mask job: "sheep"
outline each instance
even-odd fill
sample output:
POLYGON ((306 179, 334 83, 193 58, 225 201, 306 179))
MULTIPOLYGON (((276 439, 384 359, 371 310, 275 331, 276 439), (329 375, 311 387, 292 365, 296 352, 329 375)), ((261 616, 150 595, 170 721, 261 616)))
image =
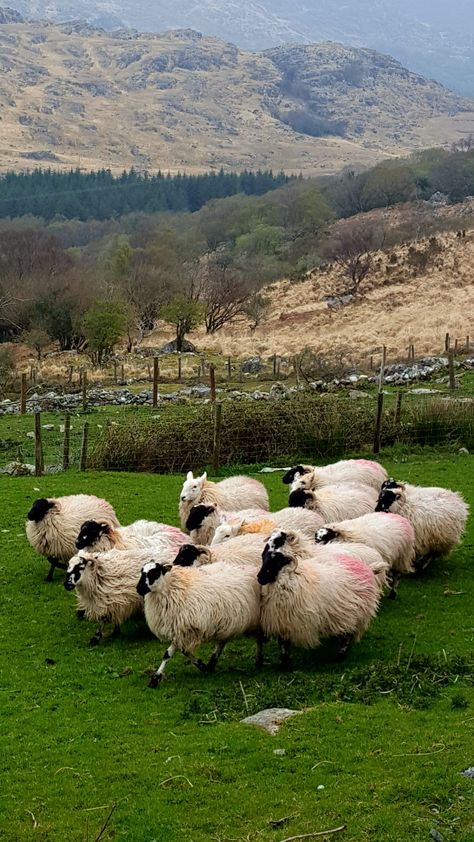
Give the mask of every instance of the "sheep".
MULTIPOLYGON (((200 567, 184 567, 156 562, 151 562, 144 565, 137 589, 139 595, 145 599, 145 617, 151 631, 159 639, 171 640, 160 665, 151 678, 149 686, 155 688, 163 680, 166 664, 176 651, 181 651, 200 671, 213 672, 225 645, 230 639, 246 634, 259 634, 260 600, 260 591, 254 566, 232 565, 221 562, 200 567), (193 654, 200 645, 215 640, 216 646, 207 665, 193 654)), ((261 664, 261 646, 256 660, 261 664)))
POLYGON ((216 483, 208 480, 206 471, 201 477, 194 477, 193 472, 189 471, 183 485, 180 496, 179 511, 182 529, 184 530, 191 508, 200 504, 210 504, 225 510, 232 511, 253 507, 268 511, 269 507, 268 493, 261 482, 246 476, 235 476, 216 483))
POLYGON ((268 513, 261 509, 245 509, 239 512, 234 512, 230 511, 224 512, 214 505, 200 504, 192 507, 186 521, 185 527, 188 532, 192 542, 199 544, 206 545, 211 543, 216 530, 221 523, 224 514, 230 522, 240 522, 244 519, 254 520, 260 518, 268 513))
POLYGON ((351 484, 336 484, 326 486, 320 489, 307 491, 300 489, 292 491, 289 500, 290 507, 306 507, 319 513, 325 522, 338 521, 357 517, 374 511, 377 500, 377 492, 368 486, 351 484))
POLYGON ((355 542, 365 544, 376 549, 391 568, 391 586, 388 598, 394 599, 396 597, 400 576, 413 573, 413 564, 415 557, 415 535, 412 525, 406 518, 396 514, 387 514, 378 512, 364 515, 354 519, 342 521, 338 523, 329 523, 316 532, 316 542, 320 545, 327 545, 334 542, 348 544, 355 542))
POLYGON ((120 550, 151 546, 176 548, 188 542, 188 536, 179 529, 165 524, 142 520, 137 521, 129 525, 116 528, 111 526, 107 523, 92 520, 84 522, 76 541, 76 549, 91 552, 106 552, 113 549, 120 550))
POLYGON ((292 491, 296 488, 302 488, 306 490, 315 490, 323 486, 343 483, 368 485, 379 492, 382 484, 389 477, 386 471, 378 462, 362 459, 342 460, 326 466, 320 467, 305 465, 298 465, 289 470, 283 477, 283 483, 292 486, 292 491), (294 486, 298 474, 299 484, 294 486))
POLYGON ((315 531, 324 523, 323 518, 316 512, 309 509, 288 507, 259 519, 236 518, 229 522, 224 512, 222 516, 222 522, 217 528, 211 543, 213 547, 222 543, 233 537, 259 533, 268 535, 277 528, 289 528, 296 529, 309 537, 314 535, 315 531))
POLYGON ((460 493, 443 488, 414 486, 408 483, 390 480, 384 484, 377 503, 376 512, 389 512, 401 515, 407 518, 413 527, 415 535, 415 567, 418 572, 424 571, 433 559, 449 554, 462 540, 469 511, 469 507, 460 493))
MULTIPOLYGON (((104 626, 108 621, 114 625, 113 637, 118 635, 121 624, 135 613, 143 609, 143 602, 136 589, 144 565, 152 556, 156 558, 157 550, 143 549, 113 550, 103 553, 90 553, 81 551, 70 560, 64 584, 66 591, 76 591, 79 610, 83 611, 86 618, 99 623, 97 630, 90 640, 90 646, 97 646, 102 639, 104 626)), ((165 559, 172 558, 172 553, 160 551, 160 555, 165 559)))
POLYGON ((36 500, 27 515, 26 533, 29 543, 39 554, 47 557, 51 565, 46 581, 51 582, 56 568, 66 569, 68 561, 75 555, 76 549, 75 543, 83 523, 89 520, 96 519, 116 529, 120 525, 113 508, 107 501, 92 495, 79 494, 55 498, 43 498, 36 500))
POLYGON ((221 544, 209 546, 190 544, 185 545, 180 548, 173 563, 179 566, 198 566, 212 564, 223 561, 230 564, 249 564, 260 565, 262 554, 266 539, 262 532, 255 534, 248 534, 232 538, 221 544))
POLYGON ((382 559, 372 568, 347 552, 336 553, 322 563, 318 562, 316 554, 314 558, 302 558, 293 552, 292 544, 295 534, 275 530, 264 549, 262 566, 257 577, 262 588, 261 603, 261 621, 262 631, 267 637, 276 636, 279 640, 283 667, 291 666, 290 649, 292 643, 307 648, 318 647, 322 638, 336 636, 341 643, 337 655, 341 658, 346 655, 352 643, 360 640, 378 609, 382 591, 376 577, 385 576, 388 567, 382 559))

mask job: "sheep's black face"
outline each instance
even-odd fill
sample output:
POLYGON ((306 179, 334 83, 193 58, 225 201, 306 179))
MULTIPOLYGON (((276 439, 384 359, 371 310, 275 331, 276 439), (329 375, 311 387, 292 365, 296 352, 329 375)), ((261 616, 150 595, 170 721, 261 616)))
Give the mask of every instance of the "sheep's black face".
POLYGON ((327 544, 334 540, 338 537, 338 533, 330 528, 326 527, 318 530, 315 536, 316 543, 323 544, 327 544))
POLYGON ((398 499, 398 495, 395 494, 393 490, 386 488, 379 496, 375 511, 378 512, 389 512, 394 502, 398 499))
POLYGON ((44 517, 50 509, 54 508, 55 503, 45 498, 41 498, 36 500, 28 513, 27 517, 29 521, 32 521, 37 523, 42 521, 44 517))
POLYGON ((174 565, 186 567, 187 566, 192 566, 201 554, 201 550, 192 544, 188 544, 181 547, 174 561, 174 565))
POLYGON ((382 492, 387 489, 395 489, 399 487, 399 483, 394 479, 392 478, 387 479, 389 480, 384 481, 381 487, 382 492))
POLYGON ((81 558, 74 566, 71 570, 68 570, 67 574, 65 579, 64 586, 67 591, 71 591, 74 590, 80 580, 89 560, 81 558))
POLYGON ((137 591, 140 596, 144 597, 151 591, 153 586, 160 578, 160 577, 168 572, 169 568, 156 562, 152 561, 142 567, 140 579, 137 585, 137 591))
POLYGON ((215 511, 215 507, 203 505, 193 506, 186 522, 186 529, 190 532, 201 527, 205 519, 215 511))
POLYGON ((275 531, 270 537, 265 546, 262 554, 262 558, 264 562, 269 557, 275 554, 279 550, 283 547, 286 542, 287 538, 287 534, 282 531, 275 531))
POLYGON ((279 552, 271 552, 264 557, 262 566, 257 576, 257 579, 260 585, 267 585, 275 582, 279 575, 282 569, 290 563, 290 559, 286 556, 279 552))
POLYGON ((311 495, 303 489, 297 489, 290 494, 289 499, 289 507, 300 507, 305 508, 307 501, 311 499, 311 495))
POLYGON ((79 550, 84 549, 87 547, 93 547, 94 545, 107 530, 106 524, 101 524, 93 520, 83 523, 76 542, 76 548, 79 550))
POLYGON ((282 482, 287 485, 289 485, 293 482, 296 475, 298 473, 302 475, 307 472, 301 464, 290 469, 282 478, 282 482))

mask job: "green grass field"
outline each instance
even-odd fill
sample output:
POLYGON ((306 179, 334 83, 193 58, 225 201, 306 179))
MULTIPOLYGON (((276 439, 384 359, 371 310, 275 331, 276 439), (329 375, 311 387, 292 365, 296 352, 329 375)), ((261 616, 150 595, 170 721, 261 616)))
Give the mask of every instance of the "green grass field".
MULTIPOLYGON (((377 621, 343 664, 332 662, 330 644, 315 652, 297 652, 293 674, 279 672, 276 644, 268 645, 264 670, 255 671, 253 643, 239 640, 229 645, 215 676, 203 676, 177 655, 168 668, 169 680, 156 690, 147 689, 147 670, 158 665, 164 646, 153 639, 140 618, 124 626, 122 638, 90 650, 91 624, 76 621, 74 596, 65 592, 59 573, 52 586, 43 582, 48 566, 28 547, 24 534, 24 517, 35 497, 87 491, 109 498, 123 523, 142 517, 177 521, 177 500, 181 477, 140 474, 72 473, 44 478, 2 478, 1 587, 1 735, 0 839, 8 841, 91 842, 98 839, 135 842, 280 842, 290 837, 347 826, 344 831, 323 838, 357 842, 428 842, 432 839, 471 842, 474 837, 474 781, 460 774, 474 763, 474 639, 472 563, 474 528, 471 522, 464 544, 451 558, 437 563, 423 578, 403 582, 396 602, 385 601, 377 621), (306 712, 287 723, 275 738, 238 722, 243 716, 269 706, 288 706, 306 712)), ((419 483, 444 485, 460 490, 474 504, 474 457, 413 456, 403 464, 385 462, 391 474, 419 483)), ((274 509, 286 503, 285 489, 278 475, 265 476, 274 509)))

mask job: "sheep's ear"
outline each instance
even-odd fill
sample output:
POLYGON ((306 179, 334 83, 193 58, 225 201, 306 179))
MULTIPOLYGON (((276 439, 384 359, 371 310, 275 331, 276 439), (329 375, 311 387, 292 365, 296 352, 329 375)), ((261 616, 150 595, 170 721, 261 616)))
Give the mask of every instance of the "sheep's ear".
POLYGON ((189 471, 187 474, 187 480, 189 481, 194 479, 194 475, 192 471, 189 471))
POLYGON ((199 479, 201 483, 202 483, 206 482, 207 478, 207 472, 204 472, 200 478, 199 479))

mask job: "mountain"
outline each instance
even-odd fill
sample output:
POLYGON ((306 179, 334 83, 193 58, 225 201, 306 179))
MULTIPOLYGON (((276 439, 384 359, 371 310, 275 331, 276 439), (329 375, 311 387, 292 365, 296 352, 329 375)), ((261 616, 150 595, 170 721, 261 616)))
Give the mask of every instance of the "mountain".
POLYGON ((135 34, 129 31, 108 33, 83 22, 59 25, 15 22, 0 25, 0 114, 2 138, 0 169, 31 167, 33 162, 43 165, 122 168, 188 170, 268 168, 313 174, 335 171, 346 165, 363 165, 428 146, 448 144, 474 131, 474 103, 405 69, 394 59, 366 49, 355 49, 332 43, 276 48, 258 54, 245 52, 228 43, 187 29, 159 35, 135 34))
POLYGON ((474 95, 474 5, 471 0, 458 0, 454 7, 443 0, 312 0, 177 0, 57 0, 11 0, 11 5, 29 18, 62 21, 80 17, 96 25, 111 29, 121 26, 136 27, 143 31, 159 31, 176 28, 192 28, 236 44, 245 49, 258 51, 283 44, 316 42, 334 40, 357 47, 362 46, 389 53, 413 70, 467 94, 474 95))

